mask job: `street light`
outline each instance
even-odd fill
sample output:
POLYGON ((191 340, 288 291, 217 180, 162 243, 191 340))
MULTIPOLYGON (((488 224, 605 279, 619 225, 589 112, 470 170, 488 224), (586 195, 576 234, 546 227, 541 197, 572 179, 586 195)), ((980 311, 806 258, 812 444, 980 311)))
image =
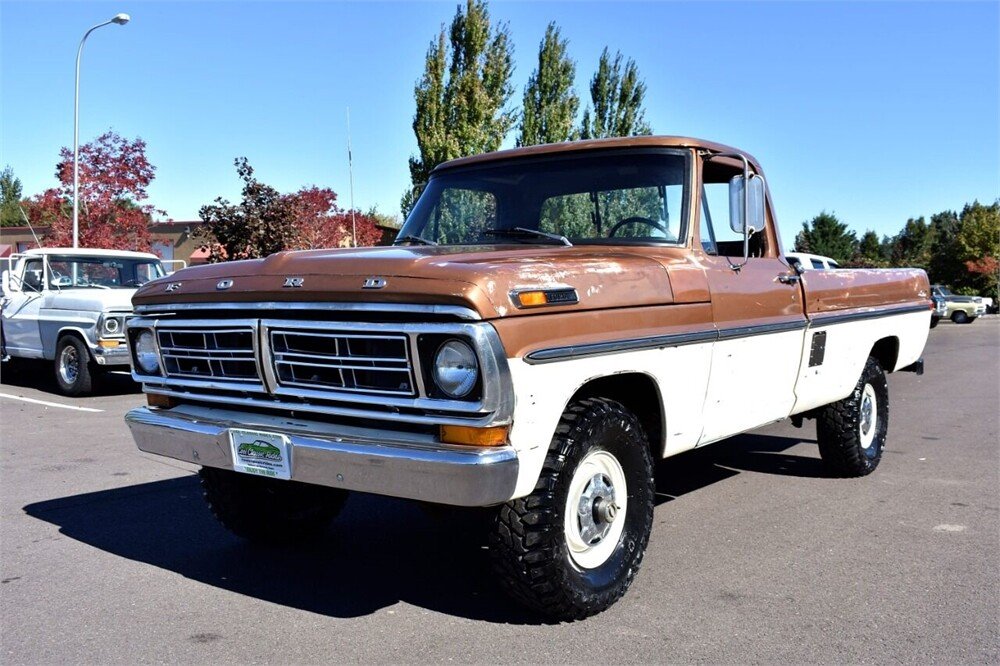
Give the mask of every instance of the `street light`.
POLYGON ((74 100, 74 151, 73 174, 73 247, 78 248, 78 214, 79 208, 78 203, 79 176, 78 178, 79 103, 80 64, 85 41, 90 34, 97 29, 110 24, 124 25, 130 21, 130 15, 123 13, 119 13, 109 20, 92 27, 85 33, 80 43, 76 59, 75 89, 74 100))

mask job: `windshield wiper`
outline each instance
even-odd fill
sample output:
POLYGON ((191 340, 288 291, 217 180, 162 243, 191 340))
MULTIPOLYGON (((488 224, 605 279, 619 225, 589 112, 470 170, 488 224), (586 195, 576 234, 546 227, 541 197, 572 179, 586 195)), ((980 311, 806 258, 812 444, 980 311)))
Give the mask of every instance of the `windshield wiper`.
POLYGON ((483 230, 483 235, 494 235, 518 237, 530 236, 552 240, 566 246, 574 245, 565 236, 557 234, 545 232, 535 229, 531 229, 523 227, 514 227, 507 229, 491 229, 483 230))
POLYGON ((437 246, 437 242, 414 235, 409 234, 396 238, 393 244, 408 242, 422 244, 420 245, 437 246))

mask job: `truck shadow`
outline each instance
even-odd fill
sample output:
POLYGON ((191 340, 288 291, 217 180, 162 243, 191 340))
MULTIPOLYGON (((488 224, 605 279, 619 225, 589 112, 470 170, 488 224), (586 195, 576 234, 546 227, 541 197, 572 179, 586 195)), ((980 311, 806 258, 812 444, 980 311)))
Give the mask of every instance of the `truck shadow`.
MULTIPOLYGON (((4 364, 0 377, 1 385, 31 388, 65 398, 59 390, 55 380, 52 362, 32 360, 18 359, 15 367, 4 364)), ((141 393, 141 386, 133 381, 127 371, 105 372, 99 376, 92 396, 108 396, 137 394, 141 393)))
MULTIPOLYGON (((509 601, 490 576, 482 512, 471 510, 425 512, 414 502, 354 493, 332 529, 315 543, 271 548, 249 544, 232 536, 215 522, 204 504, 196 476, 182 477, 49 500, 24 506, 26 514, 57 526, 62 534, 106 552, 170 571, 204 584, 262 600, 333 617, 355 617, 369 614, 402 601, 436 612, 483 621, 514 624, 540 624, 546 622, 509 601)), ((657 492, 664 502, 738 474, 741 468, 779 473, 787 463, 776 453, 800 443, 799 439, 750 435, 717 445, 715 457, 703 451, 673 458, 670 467, 661 466, 657 492)), ((813 468, 801 463, 804 472, 813 468)))

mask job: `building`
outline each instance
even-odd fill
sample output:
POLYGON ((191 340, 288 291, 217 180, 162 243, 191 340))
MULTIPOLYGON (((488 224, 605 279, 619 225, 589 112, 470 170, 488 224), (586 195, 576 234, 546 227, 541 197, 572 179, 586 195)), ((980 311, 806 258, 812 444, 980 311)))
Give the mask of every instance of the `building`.
MULTIPOLYGON (((165 260, 185 261, 188 265, 206 263, 208 259, 208 252, 200 248, 200 242, 193 235, 194 231, 204 223, 200 220, 192 221, 170 221, 156 222, 150 225, 152 251, 165 260)), ((43 243, 49 227, 35 227, 33 232, 28 226, 0 227, 0 259, 38 246, 34 233, 43 243)), ((400 229, 388 225, 377 225, 382 232, 381 245, 390 245, 400 229)))

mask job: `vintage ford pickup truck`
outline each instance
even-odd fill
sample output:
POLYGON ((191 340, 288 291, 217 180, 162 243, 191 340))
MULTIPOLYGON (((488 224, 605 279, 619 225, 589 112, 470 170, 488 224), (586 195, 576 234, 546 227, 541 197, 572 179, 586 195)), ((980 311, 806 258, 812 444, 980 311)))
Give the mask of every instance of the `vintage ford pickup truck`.
POLYGON ((57 386, 62 393, 75 396, 90 393, 104 370, 127 369, 129 364, 125 340, 125 318, 132 312, 131 298, 140 285, 165 275, 164 265, 156 255, 149 253, 88 248, 40 248, 5 258, 0 297, 0 353, 6 373, 17 359, 43 359, 52 362, 57 386))
POLYGON ((351 490, 457 505, 495 507, 490 536, 491 558, 505 588, 526 605, 560 619, 582 618, 605 609, 625 593, 639 568, 654 519, 654 461, 788 417, 817 419, 819 453, 833 476, 862 476, 876 469, 886 443, 889 409, 886 372, 921 368, 932 305, 927 277, 921 270, 838 270, 797 272, 783 259, 772 204, 758 163, 744 152, 710 142, 676 137, 644 137, 538 146, 454 160, 436 168, 392 247, 284 252, 263 259, 190 268, 142 287, 133 299, 137 315, 127 322, 134 376, 148 393, 148 404, 125 417, 140 450, 199 464, 205 497, 217 518, 236 534, 253 539, 286 539, 325 528, 351 490))

